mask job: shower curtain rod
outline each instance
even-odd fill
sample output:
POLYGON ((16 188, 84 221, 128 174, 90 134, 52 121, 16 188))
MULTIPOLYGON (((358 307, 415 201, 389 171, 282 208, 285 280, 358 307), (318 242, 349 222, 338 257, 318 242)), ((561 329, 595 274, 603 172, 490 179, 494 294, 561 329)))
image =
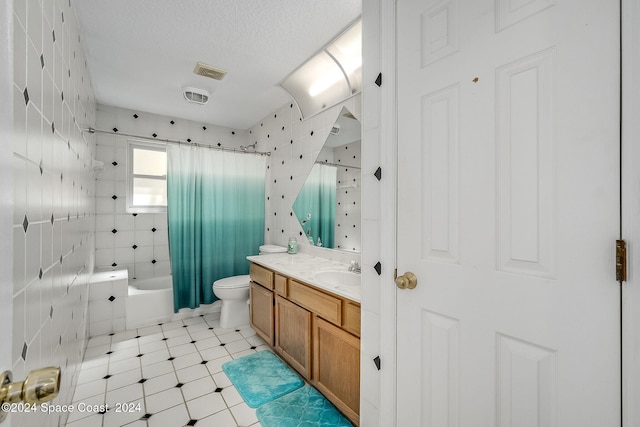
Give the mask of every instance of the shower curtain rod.
POLYGON ((236 152, 244 154, 255 154, 263 156, 270 156, 272 152, 249 151, 233 148, 218 147, 205 144, 201 144, 193 142, 188 142, 176 140, 156 138, 152 138, 145 136, 126 133, 95 129, 90 127, 90 128, 82 130, 91 133, 102 133, 123 136, 147 140, 158 143, 163 143, 183 145, 193 146, 216 150, 236 152))
POLYGON ((317 161, 314 163, 319 164, 333 166, 339 167, 350 168, 361 170, 361 167, 360 167, 345 165, 334 163, 319 161, 317 161))

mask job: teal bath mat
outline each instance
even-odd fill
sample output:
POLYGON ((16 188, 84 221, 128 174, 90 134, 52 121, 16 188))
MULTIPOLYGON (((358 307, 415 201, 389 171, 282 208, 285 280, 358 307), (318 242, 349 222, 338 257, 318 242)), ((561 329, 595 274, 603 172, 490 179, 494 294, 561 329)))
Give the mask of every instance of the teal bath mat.
POLYGON ((261 351, 223 364, 222 369, 234 385, 249 407, 254 408, 264 404, 299 388, 304 384, 303 380, 275 355, 268 351, 261 351))
POLYGON ((256 415, 262 427, 352 427, 351 423, 319 392, 313 387, 306 385, 305 386, 261 406, 256 411, 256 415))

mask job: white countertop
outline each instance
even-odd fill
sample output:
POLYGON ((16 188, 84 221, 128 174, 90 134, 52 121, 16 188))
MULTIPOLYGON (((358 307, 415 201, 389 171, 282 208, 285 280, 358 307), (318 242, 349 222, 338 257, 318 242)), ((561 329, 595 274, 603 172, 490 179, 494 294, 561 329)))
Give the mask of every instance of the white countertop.
POLYGON ((247 256, 248 260, 282 274, 301 281, 327 291, 347 298, 356 302, 360 302, 361 296, 361 290, 360 286, 343 286, 325 282, 316 277, 317 273, 328 270, 339 271, 348 271, 349 265, 323 258, 313 256, 303 253, 299 253, 291 255, 286 253, 280 253, 276 254, 272 254, 253 256, 247 256))

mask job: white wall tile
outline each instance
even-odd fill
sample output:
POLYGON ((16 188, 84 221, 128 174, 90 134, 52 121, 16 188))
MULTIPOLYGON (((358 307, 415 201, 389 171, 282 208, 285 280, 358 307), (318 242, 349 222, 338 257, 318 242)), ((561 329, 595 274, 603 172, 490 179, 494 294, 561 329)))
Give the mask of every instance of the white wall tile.
MULTIPOLYGON (((69 69, 76 69, 70 55, 62 55, 71 51, 70 45, 77 42, 75 15, 66 1, 67 17, 63 24, 57 2, 15 1, 14 40, 15 57, 14 76, 14 186, 16 205, 14 213, 14 258, 15 272, 13 365, 15 374, 22 378, 26 369, 47 365, 58 365, 64 369, 60 402, 68 397, 86 339, 87 281, 95 259, 93 231, 94 197, 95 180, 86 166, 95 154, 95 138, 84 140, 78 126, 86 116, 94 120, 95 102, 90 87, 90 77, 86 70, 74 72, 70 78, 65 76, 69 69), (26 212, 29 223, 26 236, 21 224, 26 212), (71 104, 78 119, 77 124, 68 112, 71 104), (22 348, 27 343, 26 362, 22 359, 22 348), (75 103, 78 95, 89 102, 75 103), (28 103, 22 93, 26 87, 28 103), (51 214, 56 222, 51 225, 51 214), (64 89, 65 102, 61 94, 64 89)), ((34 418, 18 413, 12 420, 17 425, 32 425, 34 418)))

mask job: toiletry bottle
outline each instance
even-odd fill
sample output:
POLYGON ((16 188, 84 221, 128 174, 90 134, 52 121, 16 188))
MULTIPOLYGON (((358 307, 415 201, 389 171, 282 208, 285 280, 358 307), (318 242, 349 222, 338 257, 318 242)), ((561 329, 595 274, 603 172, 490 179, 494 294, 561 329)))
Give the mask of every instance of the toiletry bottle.
POLYGON ((321 247, 322 247, 322 244, 321 239, 322 238, 318 237, 316 246, 321 247))
POLYGON ((288 242, 288 248, 287 252, 290 254, 296 254, 297 252, 297 241, 295 237, 291 237, 288 242))

